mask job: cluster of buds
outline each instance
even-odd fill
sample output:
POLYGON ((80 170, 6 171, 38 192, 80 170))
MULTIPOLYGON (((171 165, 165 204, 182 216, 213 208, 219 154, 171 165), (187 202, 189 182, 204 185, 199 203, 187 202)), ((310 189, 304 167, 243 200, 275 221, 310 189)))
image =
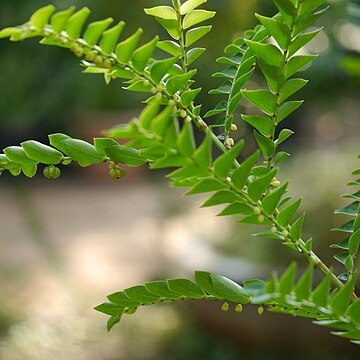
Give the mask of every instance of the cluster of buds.
POLYGON ((84 53, 84 49, 83 48, 78 42, 74 41, 71 46, 70 49, 77 57, 82 57, 84 53))
POLYGON ((44 176, 49 179, 56 179, 60 177, 61 173, 60 169, 54 165, 50 165, 50 166, 45 167, 43 171, 44 176))
POLYGON ((125 177, 126 175, 126 171, 122 168, 118 166, 115 162, 111 162, 109 166, 109 177, 113 180, 119 180, 125 177))

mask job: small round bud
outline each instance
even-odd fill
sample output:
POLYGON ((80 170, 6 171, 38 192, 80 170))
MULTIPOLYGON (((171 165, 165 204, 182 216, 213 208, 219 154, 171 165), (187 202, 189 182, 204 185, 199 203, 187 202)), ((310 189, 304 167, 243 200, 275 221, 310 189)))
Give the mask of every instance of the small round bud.
POLYGON ((235 144, 234 139, 230 138, 227 138, 224 143, 227 148, 232 148, 235 144))
POLYGON ((97 55, 94 60, 94 63, 99 67, 101 67, 103 64, 103 60, 101 56, 99 55, 97 55))
POLYGON ((277 227, 276 226, 272 226, 271 228, 271 232, 276 233, 277 231, 277 227))
POLYGON ((266 220, 265 219, 264 215, 259 215, 257 219, 259 223, 262 223, 266 220))
POLYGON ((162 93, 160 92, 158 92, 155 97, 157 100, 161 100, 162 98, 162 93))
POLYGON ((228 312, 230 307, 228 302, 224 302, 221 308, 222 311, 227 312, 228 312))
POLYGON ((264 307, 263 306, 259 306, 257 310, 257 311, 260 316, 263 315, 264 311, 264 307))
POLYGON ((64 37, 60 37, 60 39, 61 43, 65 45, 66 44, 70 41, 68 39, 64 37))
POLYGON ((174 100, 170 99, 168 103, 169 106, 172 107, 176 105, 176 102, 174 100))
POLYGON ((126 174, 125 170, 124 169, 117 166, 114 168, 110 169, 109 173, 109 177, 113 180, 118 180, 123 178, 126 174))
POLYGON ((254 214, 259 215, 261 214, 261 209, 258 207, 256 206, 253 208, 254 214))
POLYGON ((287 230, 283 230, 282 233, 285 239, 286 238, 289 236, 289 232, 287 230))
POLYGON ((231 124, 231 131, 233 131, 233 132, 238 130, 238 128, 236 124, 231 124))
POLYGON ((109 69, 112 67, 112 63, 110 59, 105 59, 103 63, 103 67, 109 69))
POLYGON ((243 307, 242 304, 237 304, 235 307, 235 312, 240 313, 243 311, 243 307))
POLYGON ((144 86, 149 86, 150 84, 149 80, 146 79, 144 80, 143 81, 144 86))
POLYGON ((151 92, 151 93, 155 95, 157 92, 157 91, 156 87, 152 87, 151 92))
POLYGON ((94 61, 94 60, 96 56, 96 54, 92 51, 91 51, 87 53, 86 56, 86 60, 90 61, 90 62, 94 61))
POLYGON ((184 119, 189 122, 193 120, 192 119, 190 116, 188 116, 184 119))
POLYGON ((185 110, 181 110, 180 112, 180 116, 185 119, 187 115, 187 112, 185 110))
POLYGON ((56 179, 60 177, 61 173, 60 169, 57 167, 53 165, 51 165, 46 167, 45 167, 43 171, 44 176, 49 179, 56 179))
POLYGON ((281 185, 280 181, 276 178, 273 178, 272 183, 271 181, 271 186, 277 188, 275 187, 279 187, 281 185))

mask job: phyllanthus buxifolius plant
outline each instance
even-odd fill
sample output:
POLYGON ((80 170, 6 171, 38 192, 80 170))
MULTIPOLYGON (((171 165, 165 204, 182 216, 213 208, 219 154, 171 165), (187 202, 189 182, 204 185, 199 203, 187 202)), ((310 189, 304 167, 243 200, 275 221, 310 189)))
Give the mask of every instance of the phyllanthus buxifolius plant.
MULTIPOLYGON (((107 324, 109 331, 125 314, 132 314, 140 307, 168 301, 187 300, 219 300, 223 302, 222 310, 241 312, 245 303, 257 304, 259 315, 265 310, 310 318, 318 325, 329 327, 334 334, 348 339, 356 344, 360 344, 360 301, 356 294, 356 276, 355 265, 360 243, 359 179, 348 183, 356 189, 346 196, 351 204, 335 212, 349 217, 349 222, 338 228, 340 241, 331 246, 339 251, 335 257, 345 268, 340 275, 331 270, 313 250, 312 240, 301 236, 305 214, 297 215, 302 199, 294 199, 287 194, 288 183, 282 183, 276 178, 281 162, 290 155, 280 149, 293 132, 289 129, 279 130, 279 124, 302 105, 296 94, 309 82, 297 74, 318 56, 299 51, 321 31, 316 25, 328 7, 326 0, 273 0, 278 10, 272 18, 256 14, 258 25, 226 46, 224 56, 216 60, 225 69, 213 75, 223 82, 212 94, 220 94, 222 99, 214 109, 204 114, 196 99, 201 90, 193 79, 197 71, 193 65, 206 49, 197 46, 198 42, 211 31, 210 21, 216 13, 202 8, 208 0, 172 0, 172 4, 144 9, 169 33, 166 39, 155 38, 145 44, 141 43, 143 30, 139 29, 127 39, 120 36, 125 25, 122 21, 114 25, 112 18, 85 24, 90 12, 87 7, 76 11, 74 6, 59 12, 51 5, 38 9, 24 25, 2 29, 0 36, 16 42, 39 36, 41 44, 58 46, 68 49, 81 59, 84 73, 103 75, 106 82, 121 80, 124 90, 147 93, 148 98, 139 117, 109 130, 104 138, 95 138, 93 144, 59 133, 49 135, 49 146, 33 140, 5 148, 0 156, 0 171, 8 171, 13 175, 35 176, 39 166, 47 178, 55 179, 60 176, 61 168, 75 162, 84 167, 107 161, 111 178, 120 179, 125 175, 124 164, 131 167, 147 165, 152 169, 172 169, 168 176, 172 186, 188 188, 186 195, 209 193, 209 198, 202 206, 223 205, 222 216, 235 215, 240 223, 257 224, 265 230, 254 235, 275 239, 306 258, 309 265, 305 272, 297 275, 297 266, 293 262, 282 275, 274 273, 266 280, 246 280, 239 284, 223 276, 203 271, 196 272, 193 280, 177 279, 150 282, 113 293, 107 297, 108 301, 95 308, 110 317, 107 324), (244 147, 244 140, 234 141, 233 134, 238 130, 234 122, 241 101, 251 103, 255 113, 241 114, 241 119, 252 127, 258 149, 242 161, 238 159, 244 147), (254 73, 262 74, 265 86, 249 90, 247 87, 254 73), (194 132, 203 133, 200 145, 195 144, 194 132), (322 276, 321 281, 313 284, 315 270, 322 276), (219 156, 213 158, 214 148, 218 149, 219 156)), ((352 174, 360 175, 360 168, 352 174)))

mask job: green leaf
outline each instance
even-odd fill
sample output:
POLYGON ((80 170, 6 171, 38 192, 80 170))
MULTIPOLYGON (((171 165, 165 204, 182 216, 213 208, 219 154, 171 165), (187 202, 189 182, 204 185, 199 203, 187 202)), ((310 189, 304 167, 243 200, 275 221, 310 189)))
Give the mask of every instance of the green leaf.
POLYGON ((173 95, 178 91, 184 87, 192 78, 196 73, 197 72, 195 69, 183 74, 174 76, 169 79, 166 84, 166 88, 171 95, 173 95))
POLYGON ((286 183, 274 191, 273 191, 265 197, 262 201, 262 205, 264 210, 267 215, 272 215, 279 204, 283 196, 286 192, 287 191, 288 183, 286 183))
POLYGON ((208 199, 201 207, 206 208, 204 207, 208 207, 230 203, 235 202, 235 201, 239 200, 239 196, 234 193, 234 192, 227 190, 223 190, 217 192, 208 199))
POLYGON ((331 280, 329 276, 326 276, 322 281, 316 288, 312 293, 311 297, 313 302, 319 307, 325 307, 328 303, 329 295, 331 284, 331 280))
POLYGON ((7 27, 9 28, 5 28, 0 31, 0 39, 10 37, 17 36, 21 37, 21 32, 22 32, 19 28, 13 27, 7 27))
POLYGON ((276 109, 277 105, 277 101, 276 96, 273 95, 270 91, 266 90, 242 90, 242 95, 247 99, 258 107, 267 114, 271 116, 275 114, 276 109))
POLYGON ((267 64, 260 59, 257 60, 258 64, 264 76, 269 87, 269 88, 273 94, 277 94, 279 93, 279 89, 283 86, 285 79, 284 74, 281 68, 280 68, 267 64))
POLYGON ((35 160, 29 158, 26 154, 23 148, 19 146, 11 146, 9 147, 8 147, 3 150, 7 158, 12 162, 22 165, 32 165, 37 164, 35 160))
POLYGON ((202 10, 194 10, 190 12, 184 17, 183 24, 183 29, 187 29, 193 26, 210 19, 214 17, 216 13, 217 12, 202 10))
POLYGON ((121 317, 118 315, 114 315, 116 316, 111 316, 107 322, 107 329, 109 333, 113 327, 118 323, 120 322, 121 317))
POLYGON ((351 305, 348 310, 348 313, 351 319, 356 325, 360 325, 360 299, 356 299, 351 305))
POLYGON ((177 20, 177 14, 175 10, 172 7, 168 6, 158 6, 156 7, 143 9, 147 15, 153 16, 166 20, 177 20))
POLYGON ((276 219, 279 224, 283 227, 287 227, 289 224, 292 218, 295 214, 299 207, 301 203, 302 199, 299 199, 297 200, 280 211, 276 219))
POLYGON ((194 62, 204 53, 206 49, 204 48, 194 48, 187 51, 186 56, 186 60, 188 65, 190 65, 194 62))
POLYGON ((48 22, 50 16, 54 13, 55 9, 56 8, 52 5, 48 5, 44 7, 42 7, 35 12, 31 17, 29 21, 29 23, 37 28, 37 29, 42 30, 48 22))
POLYGON ((155 100, 152 100, 145 108, 141 113, 139 117, 139 121, 142 128, 148 130, 146 129, 150 129, 152 123, 158 112, 160 106, 160 102, 155 100))
POLYGON ((229 176, 230 171, 233 166, 234 162, 241 152, 244 146, 244 141, 238 141, 231 149, 220 156, 215 160, 214 165, 214 172, 217 176, 221 178, 225 178, 229 176))
POLYGON ((157 35, 155 38, 146 44, 140 47, 136 50, 134 52, 131 60, 136 70, 142 72, 153 54, 156 48, 157 43, 159 39, 157 35))
POLYGON ((179 23, 177 20, 165 20, 160 18, 156 18, 156 19, 160 24, 168 33, 170 36, 176 40, 179 40, 181 36, 181 31, 179 23))
POLYGON ((182 105, 186 108, 190 105, 201 91, 201 88, 197 88, 199 89, 194 89, 188 90, 181 94, 181 101, 182 105))
POLYGON ((248 186, 248 194, 251 199, 255 202, 257 202, 266 191, 269 188, 270 184, 277 172, 277 168, 262 176, 260 177, 251 182, 248 186))
POLYGON ((218 180, 211 177, 203 180, 198 183, 191 189, 185 194, 188 195, 192 195, 210 192, 219 190, 227 188, 226 187, 226 185, 222 182, 218 180))
POLYGON ((338 209, 335 210, 334 214, 338 214, 352 216, 356 217, 358 215, 359 209, 359 201, 355 201, 349 205, 342 208, 338 209))
POLYGON ((299 78, 293 78, 295 79, 291 79, 287 80, 283 87, 281 89, 279 95, 279 99, 280 103, 282 103, 289 98, 289 97, 297 92, 305 86, 308 82, 309 81, 299 78))
POLYGON ((62 144, 63 140, 67 140, 72 138, 71 137, 67 135, 60 133, 54 133, 56 134, 51 134, 48 136, 50 144, 51 145, 55 148, 59 150, 63 153, 67 154, 66 149, 63 143, 62 144))
POLYGON ((162 50, 168 53, 173 56, 177 57, 181 56, 181 50, 180 45, 173 41, 169 40, 164 40, 166 41, 162 41, 158 42, 157 47, 162 50))
POLYGON ((56 33, 60 33, 64 29, 69 18, 74 12, 75 10, 75 6, 72 6, 67 9, 56 13, 51 17, 51 19, 50 23, 53 29, 56 33))
POLYGON ((103 51, 104 53, 109 54, 113 52, 116 46, 118 40, 124 28, 125 24, 125 22, 121 21, 115 26, 105 31, 102 35, 102 37, 100 43, 100 47, 103 51))
POLYGON ((37 171, 37 164, 32 164, 34 165, 22 165, 21 168, 22 172, 28 177, 31 178, 35 176, 37 171))
POLYGON ((109 147, 105 149, 106 154, 109 156, 111 160, 117 163, 125 164, 129 166, 133 166, 135 167, 143 164, 147 161, 142 156, 139 150, 129 147, 122 145, 118 144, 109 147))
POLYGON ((102 154, 105 155, 106 153, 106 149, 112 146, 117 145, 118 145, 118 142, 113 139, 107 138, 95 138, 94 141, 94 145, 97 151, 102 154))
POLYGON ((165 281, 152 281, 154 282, 149 282, 145 283, 145 287, 149 292, 166 300, 173 300, 180 299, 181 297, 182 296, 175 293, 170 290, 167 282, 165 281))
POLYGON ((180 6, 180 13, 181 15, 185 15, 196 8, 203 4, 207 2, 207 0, 188 0, 180 6))
POLYGON ((110 25, 113 21, 113 19, 112 18, 109 18, 89 24, 83 36, 85 41, 90 45, 96 45, 99 40, 101 36, 104 32, 110 25))
POLYGON ((286 141, 286 140, 290 137, 295 133, 291 130, 287 129, 282 129, 280 133, 278 139, 276 141, 277 146, 281 144, 286 141))
POLYGON ((90 14, 90 10, 86 7, 84 7, 72 15, 68 20, 66 26, 66 32, 67 32, 70 39, 77 39, 80 37, 83 26, 86 20, 90 14))
POLYGON ((277 123, 279 123, 289 116, 303 104, 303 101, 289 101, 284 103, 279 107, 278 112, 277 119, 277 123))
MULTIPOLYGON (((174 65, 177 62, 178 58, 176 57, 171 57, 173 58, 169 58, 162 60, 156 61, 151 65, 150 70, 150 74, 153 80, 157 83, 159 83, 170 70, 174 65)), ((160 43, 157 43, 157 47, 158 45, 160 43)))
POLYGON ((127 308, 131 308, 140 306, 140 302, 135 300, 129 299, 126 295, 124 291, 119 291, 121 292, 118 292, 108 295, 107 298, 110 302, 118 306, 118 307, 127 308))
POLYGON ((212 141, 211 132, 207 131, 204 139, 200 146, 197 148, 193 155, 194 160, 197 164, 199 166, 205 169, 209 169, 212 163, 212 141))
POLYGON ((135 286, 124 290, 124 291, 126 295, 129 299, 137 301, 142 305, 146 305, 151 304, 160 300, 160 297, 149 292, 145 287, 146 286, 135 286))
POLYGON ((274 126, 270 118, 266 116, 262 115, 241 115, 242 119, 247 123, 253 127, 266 137, 271 137, 273 132, 274 126))
POLYGON ((280 294, 284 297, 288 295, 292 292, 294 284, 296 274, 297 266, 295 262, 293 262, 283 274, 280 279, 279 282, 279 290, 280 294))
POLYGON ((94 308, 95 310, 105 314, 113 316, 117 316, 121 315, 124 311, 124 307, 120 307, 111 303, 104 303, 94 308))
POLYGON ((313 272, 313 267, 309 266, 302 276, 296 284, 294 289, 297 300, 300 301, 309 299, 312 290, 313 272))
POLYGON ((259 132, 254 131, 253 133, 255 137, 259 147, 262 153, 266 160, 268 160, 271 158, 275 151, 276 147, 275 143, 272 140, 265 137, 258 133, 259 132))
POLYGON ((257 162, 260 156, 260 152, 256 150, 256 152, 249 156, 233 173, 231 177, 232 179, 233 184, 240 190, 246 185, 247 181, 252 169, 257 162))
POLYGON ((238 215, 238 214, 245 215, 250 215, 254 213, 253 208, 243 203, 239 202, 234 202, 228 206, 222 211, 217 215, 219 216, 238 215))
POLYGON ((178 138, 177 143, 178 148, 180 153, 186 157, 187 157, 191 156, 194 152, 196 147, 192 123, 191 121, 184 121, 184 124, 178 138))
POLYGON ((249 297, 241 286, 233 281, 225 277, 218 275, 211 274, 211 278, 214 288, 215 292, 214 296, 219 296, 225 300, 231 301, 237 303, 245 303, 249 302, 249 297))
POLYGON ((289 78, 298 72, 308 64, 318 57, 318 55, 300 55, 296 56, 293 56, 286 65, 285 72, 285 76, 287 80, 289 78))
POLYGON ((38 162, 45 164, 58 164, 63 158, 63 154, 57 150, 33 140, 32 140, 21 143, 21 145, 28 157, 38 162))
POLYGON ((301 2, 300 7, 299 15, 301 16, 312 12, 321 6, 327 4, 327 0, 305 0, 301 2))
POLYGON ((104 161, 104 156, 96 150, 94 146, 82 140, 76 139, 67 139, 62 141, 62 145, 63 145, 66 152, 72 159, 78 162, 80 166, 84 167, 104 161))
POLYGON ((203 26, 199 27, 189 30, 186 34, 186 47, 188 47, 190 46, 202 38, 208 33, 211 31, 212 27, 212 26, 208 25, 210 26, 203 26))
POLYGON ((280 68, 284 67, 285 56, 281 53, 277 47, 271 44, 264 44, 259 42, 255 42, 250 40, 245 40, 246 43, 249 47, 256 55, 258 57, 267 64, 273 66, 280 68))
POLYGON ((287 47, 290 41, 291 35, 289 30, 284 24, 277 20, 256 14, 257 19, 259 20, 261 24, 265 27, 269 34, 274 37, 274 38, 283 50, 287 49, 287 47))
POLYGON ((330 300, 330 304, 332 308, 335 313, 340 315, 345 313, 349 306, 351 300, 355 285, 356 281, 356 277, 352 276, 348 282, 332 296, 330 300))
POLYGON ((172 121, 173 108, 170 106, 168 106, 159 114, 153 119, 150 127, 152 131, 156 134, 161 137, 164 137, 166 134, 171 125, 172 121))
POLYGON ((310 32, 302 34, 296 35, 298 36, 294 39, 289 47, 289 56, 291 56, 293 55, 305 45, 311 41, 320 31, 322 29, 317 29, 317 30, 310 32))
POLYGON ((291 238, 296 240, 300 239, 305 215, 303 214, 292 224, 290 234, 291 238))
POLYGON ((359 229, 350 237, 349 242, 349 252, 352 257, 356 256, 359 250, 360 240, 360 229, 359 229))
POLYGON ((169 289, 173 292, 177 293, 183 296, 191 298, 204 298, 206 295, 195 283, 189 280, 185 279, 172 279, 167 281, 169 289))
POLYGON ((128 38, 117 45, 116 49, 116 53, 118 60, 122 63, 127 63, 130 59, 131 58, 133 53, 136 48, 139 41, 143 33, 143 29, 138 29, 135 33, 128 38))
POLYGON ((211 275, 210 273, 201 271, 196 271, 195 274, 195 282, 198 287, 199 287, 208 294, 213 294, 215 290, 212 282, 211 275))
POLYGON ((297 12, 296 8, 295 7, 291 1, 287 0, 274 0, 274 2, 281 13, 285 23, 289 29, 292 25, 297 12))

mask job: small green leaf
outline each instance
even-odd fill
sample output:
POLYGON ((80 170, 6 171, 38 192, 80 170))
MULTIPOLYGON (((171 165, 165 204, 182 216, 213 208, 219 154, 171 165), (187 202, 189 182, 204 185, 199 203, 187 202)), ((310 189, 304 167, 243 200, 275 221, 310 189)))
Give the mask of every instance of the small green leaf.
POLYGON ((48 21, 50 17, 54 12, 56 8, 52 5, 48 5, 44 7, 42 7, 35 12, 31 17, 29 21, 30 24, 41 30, 44 28, 48 21))
POLYGON ((112 18, 109 18, 89 24, 84 34, 84 40, 90 45, 96 45, 101 36, 104 32, 110 25, 113 21, 113 19, 112 18))
POLYGON ((145 287, 146 286, 135 286, 124 290, 124 291, 127 297, 130 299, 137 301, 142 305, 146 305, 154 303, 159 301, 160 297, 149 292, 145 287))
POLYGON ((195 75, 197 71, 195 69, 183 74, 174 76, 169 79, 166 84, 166 88, 171 95, 173 95, 178 91, 184 87, 195 75))
POLYGON ((116 316, 111 316, 107 322, 107 329, 109 333, 113 327, 118 323, 120 322, 121 316, 119 315, 114 315, 116 316))
POLYGON ((159 23, 168 33, 173 39, 178 40, 180 39, 181 35, 181 30, 179 22, 176 20, 165 20, 160 18, 156 18, 156 19, 159 23))
POLYGON ((157 47, 162 50, 168 53, 173 56, 177 57, 181 56, 181 50, 180 45, 173 41, 169 40, 164 40, 166 41, 161 41, 157 43, 157 47))
POLYGON ((77 39, 80 37, 83 26, 86 20, 90 14, 90 10, 86 7, 84 7, 72 15, 68 20, 66 26, 66 32, 67 32, 70 39, 77 39))
POLYGON ((153 40, 135 50, 131 59, 134 66, 136 70, 140 71, 140 72, 144 70, 149 60, 153 54, 156 48, 157 43, 159 39, 157 35, 153 40))
POLYGON ((174 300, 179 299, 182 297, 181 296, 175 293, 170 290, 167 282, 165 281, 152 281, 154 282, 149 282, 145 283, 145 287, 149 292, 166 300, 174 300))
POLYGON ((293 56, 289 61, 286 66, 285 71, 285 76, 287 80, 289 78, 298 72, 308 64, 314 60, 319 56, 316 55, 300 55, 296 56, 293 56))
POLYGON ((260 153, 261 152, 257 151, 251 155, 241 164, 239 168, 235 169, 231 177, 232 179, 233 184, 240 190, 246 185, 247 181, 252 169, 257 162, 260 156, 260 153))
POLYGON ((191 189, 185 194, 188 195, 193 195, 197 194, 210 192, 220 190, 226 188, 226 185, 220 181, 213 178, 207 178, 209 179, 205 179, 198 183, 191 189))
POLYGON ((180 6, 180 13, 181 15, 185 15, 196 8, 203 4, 207 2, 207 0, 188 0, 180 6))
POLYGON ((315 38, 318 33, 319 33, 321 29, 317 29, 317 30, 310 32, 302 34, 296 35, 298 36, 294 39, 289 47, 289 56, 291 56, 293 55, 305 45, 310 42, 313 38, 315 38))
POLYGON ((351 319, 355 324, 360 325, 360 299, 356 299, 351 305, 348 310, 348 313, 351 319))
POLYGON ((177 145, 180 153, 186 157, 191 156, 194 152, 196 148, 195 140, 193 130, 192 122, 190 121, 184 121, 184 124, 177 141, 177 145))
POLYGON ((186 47, 188 47, 190 46, 202 38, 208 33, 211 31, 212 27, 212 26, 208 25, 210 26, 203 26, 199 27, 189 30, 186 34, 186 47))
POLYGON ((266 137, 271 137, 274 127, 272 120, 268 117, 263 115, 241 115, 242 119, 247 123, 253 127, 266 137))
POLYGON ((94 138, 94 145, 97 151, 102 154, 105 155, 106 153, 106 149, 112 146, 117 145, 118 145, 118 142, 113 139, 107 138, 94 138))
POLYGON ((350 255, 354 257, 355 256, 358 254, 360 242, 360 229, 359 229, 350 237, 349 242, 349 251, 350 255))
POLYGON ((295 214, 299 207, 301 203, 302 199, 299 199, 297 200, 280 211, 276 219, 279 224, 283 227, 287 227, 289 224, 292 218, 295 214))
MULTIPOLYGON (((153 80, 157 83, 158 83, 163 79, 165 75, 169 73, 170 69, 174 66, 178 59, 177 57, 171 57, 173 58, 169 58, 162 60, 156 61, 151 65, 150 70, 150 74, 153 80)), ((157 43, 158 48, 159 47, 159 43, 157 43)))
POLYGON ((130 59, 131 58, 133 53, 136 48, 139 41, 143 33, 143 29, 138 29, 135 33, 128 38, 117 45, 116 50, 116 54, 119 61, 123 63, 127 63, 130 59))
POLYGON ((56 134, 51 134, 48 136, 50 144, 51 145, 55 148, 59 150, 63 153, 67 154, 64 144, 62 143, 64 139, 65 140, 71 139, 71 137, 67 135, 60 133, 54 133, 56 134))
POLYGON ((235 201, 239 200, 239 196, 234 193, 234 192, 227 190, 223 190, 217 192, 208 199, 201 207, 209 207, 223 204, 235 202, 235 201))
POLYGON ((279 101, 282 103, 289 98, 289 97, 297 92, 305 86, 308 82, 309 81, 299 78, 295 78, 287 80, 283 87, 281 89, 279 95, 279 101))
POLYGON ((326 4, 327 2, 327 0, 305 0, 301 2, 300 7, 299 15, 301 16, 312 12, 321 6, 326 4))
POLYGON ((272 215, 279 204, 283 196, 286 192, 287 191, 288 183, 286 183, 274 191, 273 191, 265 197, 262 201, 262 205, 264 210, 266 214, 271 215, 272 215))
POLYGON ((268 160, 271 158, 275 151, 276 147, 275 142, 270 139, 265 137, 258 133, 259 132, 254 131, 253 133, 255 137, 259 147, 262 153, 266 160, 268 160))
POLYGON ((194 48, 187 51, 186 56, 186 60, 188 65, 190 65, 194 62, 204 53, 206 49, 204 48, 194 48))
POLYGON ((289 137, 291 137, 294 133, 292 130, 288 129, 282 129, 280 133, 278 138, 276 142, 277 146, 281 144, 286 141, 289 137))
POLYGON ((234 202, 228 206, 222 211, 217 215, 219 216, 239 215, 237 214, 245 215, 249 215, 253 214, 253 208, 243 203, 239 202, 234 202))
POLYGON ((331 284, 331 280, 329 276, 326 276, 322 281, 316 288, 312 293, 311 297, 314 304, 315 304, 320 307, 326 307, 328 303, 329 295, 331 284))
POLYGON ((115 26, 105 31, 102 35, 102 37, 100 43, 100 48, 105 52, 103 53, 109 54, 113 52, 116 46, 118 40, 124 28, 125 24, 125 22, 121 21, 115 26))
POLYGON ((118 144, 106 148, 105 150, 106 154, 110 157, 111 160, 117 163, 125 164, 129 166, 133 166, 135 167, 143 164, 147 161, 142 156, 139 150, 129 147, 122 145, 118 144))
POLYGON ((297 266, 295 262, 293 262, 283 274, 280 279, 279 282, 279 290, 280 294, 284 297, 288 295, 292 292, 294 284, 296 274, 297 266))
POLYGON ((259 42, 255 42, 250 40, 245 40, 246 43, 249 47, 255 54, 258 57, 267 64, 273 66, 280 68, 282 68, 284 64, 285 58, 283 54, 281 53, 277 47, 271 44, 264 44, 259 42))
POLYGON ((313 272, 313 267, 309 266, 300 279, 296 284, 294 289, 296 297, 298 301, 306 300, 308 299, 310 295, 312 290, 313 272))
POLYGON ((20 143, 25 152, 28 157, 38 162, 45 164, 58 164, 63 158, 63 154, 57 150, 33 140, 20 143))
POLYGON ((279 107, 278 112, 277 119, 277 123, 279 123, 289 116, 303 104, 303 101, 289 101, 284 103, 279 107))
POLYGON ((182 296, 192 298, 204 298, 206 294, 193 282, 189 280, 185 279, 172 279, 167 281, 169 289, 173 292, 180 294, 182 296))
POLYGON ((60 33, 64 29, 69 18, 74 12, 75 10, 75 6, 72 6, 67 9, 56 13, 51 17, 51 19, 50 23, 53 29, 56 33, 60 33))
POLYGON ((267 114, 272 116, 275 113, 277 105, 277 98, 270 91, 266 90, 243 90, 242 93, 243 96, 254 104, 267 114))
POLYGON ((201 88, 197 88, 199 89, 194 89, 188 90, 181 94, 181 102, 182 104, 185 108, 189 106, 194 100, 201 91, 201 88))
POLYGON ((18 146, 11 146, 9 147, 8 147, 3 150, 6 156, 10 161, 23 166, 24 165, 34 165, 38 162, 28 157, 26 153, 22 147, 18 146))
POLYGON ((214 165, 214 171, 217 176, 221 178, 225 178, 229 176, 229 174, 234 162, 241 152, 244 146, 244 141, 238 141, 231 149, 220 156, 215 160, 214 165))
POLYGON ((212 141, 211 132, 207 131, 204 139, 200 146, 197 148, 193 155, 193 157, 196 163, 201 167, 205 169, 209 169, 212 163, 212 141))
POLYGON ((355 285, 356 281, 356 277, 352 276, 348 282, 332 296, 330 300, 330 304, 332 308, 335 313, 340 315, 345 313, 349 306, 351 300, 355 285))
POLYGON ((266 191, 269 187, 271 182, 275 176, 277 172, 277 168, 268 173, 256 179, 250 183, 249 182, 248 189, 248 194, 251 199, 255 202, 257 202, 266 191))
POLYGON ((208 294, 212 294, 214 293, 214 289, 210 273, 201 271, 196 271, 195 274, 195 282, 198 287, 199 287, 208 294))
POLYGON ((211 278, 215 291, 215 295, 219 296, 225 300, 231 301, 237 303, 245 303, 249 302, 249 297, 244 290, 240 285, 225 277, 218 275, 211 274, 211 278))
POLYGON ((187 29, 193 26, 210 19, 214 17, 216 13, 217 12, 202 10, 194 10, 190 12, 184 17, 183 24, 183 29, 187 29))
POLYGON ((296 240, 300 239, 305 215, 303 214, 292 224, 290 234, 291 238, 296 240))
POLYGON ((94 146, 82 140, 74 139, 67 139, 62 141, 62 145, 63 145, 66 152, 73 160, 79 162, 80 166, 85 167, 94 164, 98 163, 104 160, 104 156, 96 150, 94 146))
POLYGON ((158 7, 148 8, 144 9, 145 13, 148 15, 160 18, 166 20, 177 20, 177 14, 175 10, 172 7, 168 6, 156 6, 158 7))

